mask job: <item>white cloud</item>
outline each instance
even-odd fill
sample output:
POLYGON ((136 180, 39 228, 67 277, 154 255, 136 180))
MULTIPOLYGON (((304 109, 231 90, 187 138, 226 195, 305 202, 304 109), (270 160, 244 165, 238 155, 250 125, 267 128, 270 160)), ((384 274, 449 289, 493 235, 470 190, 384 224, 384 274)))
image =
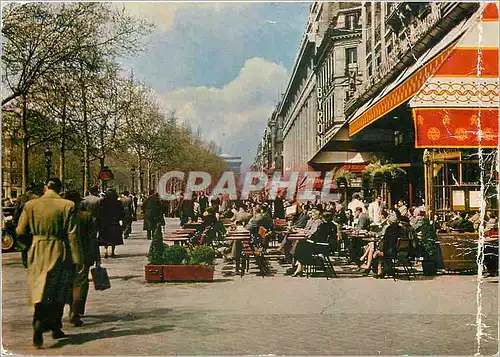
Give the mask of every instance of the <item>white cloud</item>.
POLYGON ((146 20, 155 25, 157 29, 165 33, 173 27, 175 19, 175 12, 184 4, 178 3, 152 3, 130 2, 121 3, 125 9, 126 12, 135 17, 146 20))
POLYGON ((222 88, 193 87, 176 90, 160 95, 165 107, 169 109, 175 109, 179 118, 188 122, 194 129, 200 127, 205 138, 216 142, 227 154, 243 156, 245 166, 250 164, 269 117, 273 110, 285 85, 288 78, 287 70, 282 66, 258 57, 254 57, 246 61, 238 76, 222 88))
POLYGON ((168 32, 175 24, 175 16, 177 11, 181 9, 197 7, 196 8, 204 7, 215 12, 218 12, 229 6, 231 6, 238 11, 245 8, 251 4, 247 3, 216 3, 203 3, 162 2, 125 2, 118 5, 124 7, 126 12, 135 17, 140 19, 144 19, 155 25, 157 30, 161 32, 168 32))

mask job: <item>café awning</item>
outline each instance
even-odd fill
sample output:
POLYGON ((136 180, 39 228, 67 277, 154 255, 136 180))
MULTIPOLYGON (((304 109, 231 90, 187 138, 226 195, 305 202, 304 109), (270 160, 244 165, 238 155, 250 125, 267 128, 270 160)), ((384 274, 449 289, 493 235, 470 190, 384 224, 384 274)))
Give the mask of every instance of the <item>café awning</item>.
POLYGON ((464 34, 453 48, 448 57, 435 72, 427 79, 422 87, 410 101, 415 129, 415 147, 422 148, 474 148, 478 147, 493 148, 498 146, 498 103, 499 99, 498 60, 499 25, 498 20, 498 6, 494 3, 483 4, 475 17, 471 19, 475 22, 464 34))
POLYGON ((477 15, 482 11, 478 11, 473 18, 463 21, 447 34, 443 38, 439 43, 431 48, 418 59, 415 64, 409 67, 404 71, 390 84, 374 98, 357 110, 349 122, 349 136, 353 136, 388 113, 415 96, 430 77, 436 72, 452 53, 455 47, 460 41, 464 34, 468 32, 477 22, 477 15))

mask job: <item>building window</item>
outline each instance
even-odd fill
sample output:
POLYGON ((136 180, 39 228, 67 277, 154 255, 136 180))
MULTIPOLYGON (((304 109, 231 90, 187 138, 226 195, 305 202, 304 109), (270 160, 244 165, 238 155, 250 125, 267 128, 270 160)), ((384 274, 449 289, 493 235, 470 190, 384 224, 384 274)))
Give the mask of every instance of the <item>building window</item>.
POLYGON ((346 16, 345 23, 345 27, 346 29, 350 29, 352 30, 356 28, 358 23, 358 15, 356 14, 349 14, 347 15, 346 16))
POLYGON ((346 48, 345 52, 346 56, 346 71, 348 71, 350 67, 350 65, 353 65, 357 63, 357 48, 346 48))

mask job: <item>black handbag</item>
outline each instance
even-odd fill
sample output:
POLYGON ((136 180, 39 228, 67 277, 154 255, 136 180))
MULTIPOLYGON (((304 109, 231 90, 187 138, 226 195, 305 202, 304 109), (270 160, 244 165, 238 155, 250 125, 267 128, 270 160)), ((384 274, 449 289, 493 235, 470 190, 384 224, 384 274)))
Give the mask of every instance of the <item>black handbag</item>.
POLYGON ((99 266, 91 269, 91 274, 94 285, 95 290, 105 290, 110 288, 111 287, 110 282, 109 275, 108 277, 107 269, 99 266))

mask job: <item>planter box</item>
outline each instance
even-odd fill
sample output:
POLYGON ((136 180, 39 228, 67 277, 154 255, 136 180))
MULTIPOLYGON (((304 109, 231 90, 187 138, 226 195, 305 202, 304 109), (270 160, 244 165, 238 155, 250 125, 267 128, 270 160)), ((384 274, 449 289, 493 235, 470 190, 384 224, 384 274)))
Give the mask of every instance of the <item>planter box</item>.
POLYGON ((210 265, 163 265, 163 277, 164 281, 212 281, 214 273, 214 266, 210 265))
POLYGON ((163 265, 146 265, 145 268, 145 277, 147 282, 164 282, 163 273, 163 265))
POLYGON ((478 234, 474 233, 440 233, 437 238, 440 244, 444 268, 450 271, 467 271, 465 270, 473 271, 477 270, 476 260, 477 250, 477 244, 475 241, 479 239, 478 234))

